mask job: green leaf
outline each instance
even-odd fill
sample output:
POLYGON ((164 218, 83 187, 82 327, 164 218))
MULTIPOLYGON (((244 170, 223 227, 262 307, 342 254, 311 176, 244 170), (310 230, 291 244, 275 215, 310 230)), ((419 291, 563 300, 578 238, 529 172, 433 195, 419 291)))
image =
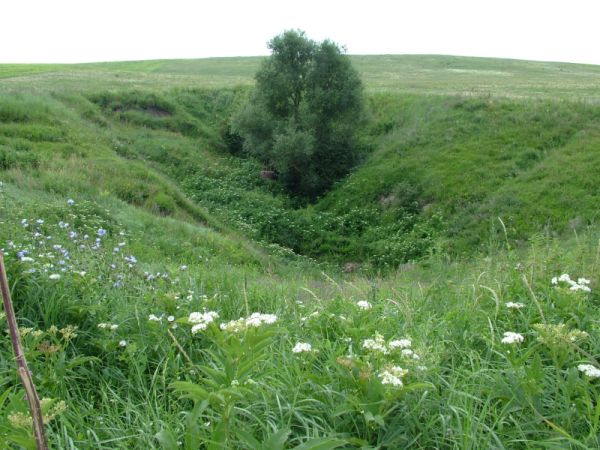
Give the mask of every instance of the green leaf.
POLYGON ((284 446, 292 430, 285 428, 283 428, 272 435, 263 443, 262 448, 264 450, 283 450, 284 446))
POLYGON ((206 399, 200 402, 197 402, 192 410, 186 414, 186 422, 185 445, 187 450, 195 450, 199 448, 201 443, 201 430, 199 424, 199 419, 203 411, 207 408, 209 403, 206 399))
POLYGON ((210 443, 208 446, 208 450, 227 450, 227 424, 225 421, 221 421, 216 427, 213 432, 210 443))
POLYGON ((84 364, 88 362, 98 362, 102 361, 99 358, 90 356, 81 356, 83 357, 78 357, 71 360, 70 361, 69 363, 65 365, 65 369, 66 368, 70 369, 84 364))
POLYGON ((259 441, 246 431, 242 430, 237 430, 235 433, 238 438, 244 444, 244 448, 248 448, 250 450, 263 450, 263 445, 259 441))
POLYGON ((185 381, 178 381, 173 383, 169 386, 177 392, 181 393, 184 397, 189 398, 195 401, 200 401, 205 400, 209 397, 209 393, 205 389, 198 385, 194 383, 185 381))
POLYGON ((308 441, 293 448, 293 450, 325 450, 334 449, 346 444, 347 441, 336 438, 316 438, 308 441))
POLYGON ((156 440, 157 440, 163 449, 169 450, 178 448, 177 442, 176 438, 171 430, 167 429, 164 429, 155 435, 156 440))

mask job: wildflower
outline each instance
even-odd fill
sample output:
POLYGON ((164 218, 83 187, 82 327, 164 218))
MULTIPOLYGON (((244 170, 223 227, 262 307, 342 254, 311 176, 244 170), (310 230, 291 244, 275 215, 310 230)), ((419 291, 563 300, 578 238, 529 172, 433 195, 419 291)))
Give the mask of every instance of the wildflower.
POLYGON ((570 343, 579 341, 587 338, 589 333, 575 329, 569 331, 564 323, 556 325, 550 324, 536 324, 533 326, 539 334, 537 340, 542 343, 550 347, 559 347, 564 346, 570 343))
POLYGON ((28 225, 28 221, 27 219, 23 219, 21 220, 21 224, 23 227, 27 227, 29 224, 28 225))
POLYGON ((410 339, 400 339, 398 340, 393 340, 389 342, 389 347, 392 349, 398 349, 396 348, 405 349, 411 347, 412 343, 410 339))
POLYGON ((274 324, 277 320, 277 316, 272 314, 253 313, 247 320, 246 318, 246 324, 249 326, 257 327, 263 324, 274 324))
POLYGON ((77 336, 76 330, 78 329, 78 326, 69 325, 64 328, 63 328, 58 331, 62 334, 63 340, 64 338, 67 342, 68 341, 77 336))
POLYGON ((312 352, 312 347, 310 343, 305 343, 299 342, 293 347, 292 352, 294 353, 312 352))
POLYGON ((118 247, 114 247, 113 252, 114 253, 118 253, 120 250, 120 248, 118 247))
POLYGON ((36 223, 42 225, 40 224, 44 224, 44 220, 42 219, 38 219, 37 218, 36 223))
POLYGON ((188 268, 188 266, 186 265, 181 265, 180 268, 181 271, 186 271, 188 268))
POLYGON ((363 341, 362 347, 365 349, 384 354, 388 354, 389 350, 383 338, 384 337, 377 333, 376 334, 374 339, 367 339, 363 341))
POLYGON ((167 321, 169 322, 173 322, 175 319, 176 318, 172 315, 171 315, 167 317, 167 321))
POLYGON ((68 199, 67 202, 68 205, 71 206, 75 204, 75 201, 72 199, 68 199))
POLYGON ((119 342, 119 346, 122 347, 126 347, 128 343, 126 340, 122 340, 120 341, 119 342))
POLYGON ((368 310, 372 308, 372 304, 367 301, 361 300, 362 301, 358 301, 356 305, 361 309, 364 310, 368 310))
POLYGON ((150 314, 148 320, 151 321, 159 322, 162 321, 162 317, 163 316, 159 317, 154 314, 150 314))
POLYGON ((411 349, 404 349, 401 351, 401 355, 405 357, 409 357, 416 360, 420 359, 419 355, 418 355, 411 349))
POLYGON ((578 370, 582 372, 587 376, 591 378, 600 378, 600 369, 599 369, 594 366, 590 364, 581 364, 579 365, 578 366, 578 370))
POLYGON ((219 317, 218 313, 214 311, 210 311, 202 313, 198 312, 193 312, 189 314, 188 321, 193 324, 191 331, 195 335, 198 331, 205 330, 208 326, 211 323, 217 318, 219 317))
POLYGON ((408 371, 397 366, 390 366, 378 374, 382 384, 387 385, 391 385, 395 387, 402 387, 403 385, 402 379, 408 372, 408 371))
POLYGON ((245 319, 241 318, 237 320, 232 320, 226 323, 221 323, 219 328, 223 331, 237 332, 241 331, 246 328, 245 319))
POLYGON ((24 337, 31 333, 33 330, 33 328, 27 327, 21 327, 19 328, 19 332, 22 338, 23 337, 24 337))
POLYGON ((99 228, 97 232, 97 235, 100 237, 102 237, 106 235, 106 230, 102 228, 99 228))
POLYGON ((504 305, 509 309, 521 309, 525 307, 525 306, 523 303, 519 302, 508 302, 504 305))
POLYGON ((75 239, 77 236, 78 235, 77 232, 73 231, 69 231, 68 236, 71 239, 75 239))
POLYGON ((504 335, 503 339, 500 341, 504 344, 516 344, 521 343, 525 340, 524 339, 523 335, 513 332, 505 332, 504 335))
MULTIPOLYGON (((43 414, 43 422, 48 423, 55 419, 59 415, 63 413, 67 408, 67 403, 63 401, 55 402, 53 399, 45 398, 40 399, 40 405, 42 410, 47 412, 43 414)), ((7 417, 12 426, 18 428, 31 428, 32 424, 32 419, 30 415, 19 411, 20 412, 13 412, 7 417)))
POLYGON ((112 330, 116 330, 118 327, 118 325, 116 324, 112 324, 111 326, 110 324, 110 329, 112 330))
POLYGON ((126 256, 124 257, 125 261, 127 261, 130 265, 130 266, 137 263, 137 260, 135 256, 131 255, 130 256, 126 256))
POLYGON ((224 331, 238 332, 243 330, 249 327, 258 327, 264 324, 274 324, 277 320, 277 316, 273 314, 252 313, 249 317, 245 318, 241 318, 237 320, 233 320, 229 322, 220 324, 220 329, 224 331))
POLYGON ((60 274, 51 274, 50 276, 49 274, 49 279, 54 280, 58 280, 62 277, 61 276, 60 274))
POLYGON ((569 290, 574 292, 578 291, 591 292, 591 290, 588 285, 590 284, 590 280, 582 277, 578 278, 577 281, 571 279, 569 274, 564 273, 558 277, 553 277, 551 280, 551 284, 558 287, 561 283, 569 286, 569 290))
POLYGON ((25 256, 20 259, 21 262, 33 262, 34 260, 34 259, 30 257, 25 256))

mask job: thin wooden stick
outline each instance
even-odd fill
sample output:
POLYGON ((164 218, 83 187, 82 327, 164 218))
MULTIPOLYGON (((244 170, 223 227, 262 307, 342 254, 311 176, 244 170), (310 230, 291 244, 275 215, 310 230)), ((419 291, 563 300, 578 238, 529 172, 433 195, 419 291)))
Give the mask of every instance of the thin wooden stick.
POLYGON ((18 372, 24 386, 33 421, 33 429, 37 450, 48 450, 48 447, 44 431, 43 417, 38 395, 29 370, 27 364, 20 341, 20 337, 12 302, 4 262, 4 255, 0 251, 0 286, 12 344, 18 367, 18 372))

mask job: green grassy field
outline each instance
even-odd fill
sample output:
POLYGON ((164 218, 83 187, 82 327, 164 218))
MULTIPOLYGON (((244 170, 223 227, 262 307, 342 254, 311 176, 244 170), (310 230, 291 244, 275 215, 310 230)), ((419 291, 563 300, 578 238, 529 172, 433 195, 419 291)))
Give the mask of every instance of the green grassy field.
MULTIPOLYGON (((600 70, 599 66, 587 65, 469 57, 404 55, 362 56, 351 56, 353 65, 359 72, 369 92, 385 92, 476 96, 487 95, 514 98, 526 98, 537 97, 595 102, 599 100, 600 70)), ((74 65, 0 65, 0 91, 18 91, 22 89, 33 89, 37 91, 119 89, 147 88, 164 90, 173 87, 203 87, 218 88, 253 84, 253 77, 263 57, 239 57, 235 58, 215 58, 192 60, 165 60, 82 64, 74 65)))
MULTIPOLYGON (((0 65, 0 236, 28 362, 44 404, 50 448, 73 449, 155 448, 214 449, 591 449, 600 447, 598 282, 600 229, 597 224, 600 158, 598 66, 438 56, 352 56, 365 83, 369 120, 359 132, 363 162, 313 205, 298 205, 277 183, 259 178, 260 164, 230 152, 229 118, 249 94, 260 58, 125 62, 76 65, 0 65), (350 262, 355 272, 341 272, 350 262)), ((0 448, 34 448, 27 409, 7 338, 0 346, 0 448)))

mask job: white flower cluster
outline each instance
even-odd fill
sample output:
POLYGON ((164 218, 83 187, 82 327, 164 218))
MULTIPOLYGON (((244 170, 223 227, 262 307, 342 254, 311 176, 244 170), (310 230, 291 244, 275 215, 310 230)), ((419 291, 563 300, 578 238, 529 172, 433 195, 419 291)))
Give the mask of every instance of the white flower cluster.
POLYGON ((522 343, 524 340, 524 336, 518 333, 514 332, 505 332, 504 335, 503 339, 500 341, 504 344, 509 344, 509 345, 522 343))
POLYGON ((364 310, 368 310, 372 308, 372 304, 370 302, 363 300, 359 301, 356 304, 358 308, 364 310))
POLYGON ((363 348, 377 353, 388 354, 390 350, 389 349, 384 339, 380 334, 376 333, 375 338, 373 339, 364 339, 362 346, 363 348))
POLYGON ((380 379, 382 384, 387 385, 391 385, 397 387, 402 387, 403 385, 402 379, 408 372, 408 371, 397 366, 391 366, 379 372, 378 376, 380 379))
POLYGON ((578 366, 578 370, 582 372, 586 375, 591 378, 600 378, 600 369, 599 369, 594 366, 590 364, 581 364, 579 365, 578 366))
POLYGON ((389 348, 394 349, 407 349, 411 347, 412 343, 410 339, 400 339, 398 340, 393 340, 389 342, 389 348))
MULTIPOLYGON (((159 316, 158 316, 154 314, 150 314, 148 318, 149 321, 160 322, 162 322, 163 317, 164 319, 164 314, 162 314, 159 316)), ((175 317, 173 315, 169 315, 167 318, 167 322, 171 322, 175 321, 175 317)))
POLYGON ((564 273, 558 277, 553 277, 551 280, 552 285, 558 286, 562 284, 563 285, 568 285, 570 290, 575 292, 578 291, 591 292, 591 289, 589 288, 590 280, 582 277, 578 278, 577 281, 572 280, 568 274, 564 273))
POLYGON ((307 343, 299 342, 293 347, 292 352, 295 353, 312 352, 312 347, 310 343, 307 343))
POLYGON ((374 339, 364 339, 362 346, 363 348, 377 353, 388 354, 393 351, 397 350, 401 350, 401 356, 408 357, 415 359, 421 359, 411 348, 412 343, 410 339, 405 338, 401 339, 393 340, 388 343, 385 342, 384 337, 377 333, 376 334, 374 339))
POLYGON ((211 322, 212 323, 216 318, 220 317, 218 313, 214 311, 207 311, 202 313, 198 312, 193 312, 189 314, 188 321, 193 324, 191 331, 195 335, 198 331, 205 330, 211 322))
POLYGON ((277 320, 277 316, 273 314, 252 313, 249 317, 231 321, 220 325, 220 329, 224 331, 239 332, 244 330, 249 327, 259 327, 264 324, 274 324, 277 320))
POLYGON ((117 324, 104 323, 100 323, 96 326, 101 329, 106 329, 115 330, 119 327, 118 326, 117 324))
POLYGON ((525 307, 525 306, 523 303, 519 302, 508 302, 504 305, 509 309, 521 309, 525 307))

